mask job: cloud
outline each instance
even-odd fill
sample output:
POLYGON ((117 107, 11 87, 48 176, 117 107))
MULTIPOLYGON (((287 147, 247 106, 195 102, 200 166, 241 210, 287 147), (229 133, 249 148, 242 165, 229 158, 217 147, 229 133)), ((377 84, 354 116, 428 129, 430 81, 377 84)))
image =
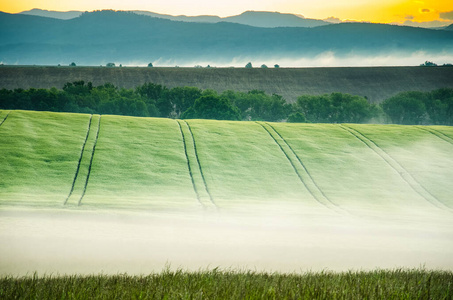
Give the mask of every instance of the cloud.
POLYGON ((331 16, 331 17, 324 19, 323 20, 327 22, 334 23, 340 23, 342 22, 339 18, 331 16))
POLYGON ((414 16, 412 15, 406 15, 405 18, 407 20, 413 20, 414 18, 414 16))
POLYGON ((448 11, 450 12, 441 12, 439 15, 441 19, 449 20, 453 20, 453 11, 448 11))
POLYGON ((431 12, 430 9, 424 8, 425 9, 421 9, 422 14, 423 13, 427 13, 431 12))

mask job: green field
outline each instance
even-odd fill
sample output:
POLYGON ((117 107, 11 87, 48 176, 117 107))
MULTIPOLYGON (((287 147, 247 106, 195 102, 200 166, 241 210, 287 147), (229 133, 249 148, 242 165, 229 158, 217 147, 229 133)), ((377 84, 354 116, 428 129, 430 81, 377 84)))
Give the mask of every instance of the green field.
MULTIPOLYGON (((240 271, 235 276, 247 276, 240 270, 274 271, 281 272, 366 270, 427 267, 421 276, 428 276, 435 269, 452 270, 453 229, 453 195, 451 186, 453 175, 453 127, 339 124, 303 124, 172 119, 3 110, 0 116, 0 275, 29 275, 36 271, 42 276, 52 274, 147 274, 160 271, 169 263, 173 270, 180 268, 191 272, 218 267, 240 271)), ((268 292, 267 283, 260 283, 259 293, 268 292)), ((426 292, 410 288, 403 295, 426 292)), ((15 280, 1 282, 2 286, 16 285, 15 280)), ((340 283, 348 279, 328 277, 340 283)), ((385 287, 380 295, 388 295, 385 287)), ((283 291, 278 295, 290 295, 283 291)))
POLYGON ((453 144, 451 127, 427 127, 382 125, 298 124, 255 122, 234 122, 203 120, 180 120, 110 116, 20 111, 3 111, 0 116, 6 117, 0 128, 1 151, 0 166, 0 207, 22 206, 63 207, 86 209, 179 210, 211 207, 224 208, 262 204, 295 205, 304 210, 359 214, 423 211, 442 214, 452 212, 451 179, 453 175, 453 144))

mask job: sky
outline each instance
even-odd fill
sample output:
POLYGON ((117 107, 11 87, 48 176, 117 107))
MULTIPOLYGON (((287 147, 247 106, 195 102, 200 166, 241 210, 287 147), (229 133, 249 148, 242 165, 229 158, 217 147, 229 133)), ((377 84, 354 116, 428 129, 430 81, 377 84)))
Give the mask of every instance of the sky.
POLYGON ((300 14, 307 18, 339 20, 346 21, 363 21, 379 23, 391 23, 413 25, 420 23, 433 26, 453 24, 453 0, 447 0, 315 0, 219 0, 215 1, 209 0, 194 0, 190 1, 178 0, 88 0, 16 0, 12 1, 6 0, 0 0, 0 11, 11 13, 16 13, 34 8, 62 11, 76 10, 87 11, 102 9, 127 10, 145 10, 160 13, 175 15, 217 15, 223 17, 239 14, 247 10, 264 11, 275 11, 286 13, 300 14))

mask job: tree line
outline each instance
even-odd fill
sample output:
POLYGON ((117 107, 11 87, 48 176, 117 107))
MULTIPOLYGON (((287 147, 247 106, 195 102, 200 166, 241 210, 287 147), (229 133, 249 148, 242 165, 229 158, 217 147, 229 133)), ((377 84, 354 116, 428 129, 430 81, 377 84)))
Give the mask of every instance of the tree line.
POLYGON ((376 123, 453 125, 453 89, 445 88, 427 92, 402 92, 378 104, 371 103, 364 97, 340 93, 320 95, 304 95, 299 97, 295 103, 288 103, 281 96, 274 94, 270 95, 260 90, 241 92, 228 90, 221 93, 211 90, 202 90, 196 87, 179 87, 169 88, 155 83, 146 83, 133 89, 118 88, 109 83, 94 87, 91 82, 78 81, 65 84, 62 90, 54 89, 28 89, 0 90, 0 109, 18 109, 44 111, 125 115, 145 117, 158 117, 192 119, 245 120, 327 123, 376 123))

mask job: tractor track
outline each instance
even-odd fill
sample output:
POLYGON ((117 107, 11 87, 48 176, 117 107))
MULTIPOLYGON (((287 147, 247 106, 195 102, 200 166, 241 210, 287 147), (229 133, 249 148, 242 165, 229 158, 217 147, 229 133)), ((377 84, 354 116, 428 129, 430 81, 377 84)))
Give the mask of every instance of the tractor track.
POLYGON ((88 167, 88 171, 82 194, 78 202, 78 206, 80 206, 83 198, 86 192, 89 179, 91 172, 92 165, 94 157, 96 147, 99 135, 101 121, 101 117, 102 117, 100 114, 99 118, 98 123, 96 136, 93 147, 91 155, 90 162, 88 167))
POLYGON ((265 126, 259 122, 255 122, 258 124, 264 129, 279 147, 293 168, 301 182, 316 201, 320 204, 327 208, 336 211, 337 213, 346 212, 337 205, 331 201, 319 187, 316 183, 311 175, 299 157, 292 148, 281 135, 277 132, 273 126, 266 122, 264 123, 268 126, 280 137, 287 147, 291 150, 292 154, 296 157, 299 163, 307 175, 311 182, 314 187, 315 191, 311 188, 309 186, 305 181, 302 176, 297 169, 294 163, 286 152, 282 146, 265 126), (320 193, 321 197, 317 196, 316 192, 320 193))
POLYGON ((417 129, 428 132, 433 135, 453 145, 453 140, 452 138, 448 136, 443 133, 431 128, 428 128, 420 126, 416 126, 417 129))
POLYGON ((204 206, 201 200, 199 193, 195 184, 195 182, 194 178, 190 164, 189 157, 187 151, 186 140, 179 120, 175 121, 177 122, 179 127, 183 142, 184 147, 184 151, 186 158, 187 163, 189 172, 191 179, 194 191, 195 191, 198 202, 203 206, 204 206))
POLYGON ((189 130, 193 142, 194 152, 195 150, 195 155, 200 172, 206 191, 212 204, 217 207, 217 206, 210 192, 206 181, 205 178, 199 158, 196 145, 196 142, 191 128, 187 121, 183 120, 183 121, 187 126, 189 130))
POLYGON ((64 205, 66 205, 74 190, 75 184, 78 177, 79 172, 82 159, 86 144, 89 137, 90 130, 91 128, 93 115, 91 114, 89 119, 87 133, 83 144, 82 147, 75 174, 72 184, 71 189, 68 196, 67 197, 64 202, 64 205))
POLYGON ((319 202, 319 201, 310 190, 303 179, 292 161, 282 147, 272 135, 266 127, 260 123, 256 122, 258 124, 264 129, 279 147, 289 162, 300 180, 305 187, 310 193, 313 197, 315 199, 319 202))
POLYGON ((341 124, 340 123, 340 127, 354 136, 383 159, 390 167, 396 171, 399 175, 414 191, 428 202, 439 209, 451 211, 452 210, 430 192, 422 185, 397 161, 389 154, 372 140, 357 130, 345 125, 341 124))
POLYGON ((0 126, 5 122, 10 113, 10 111, 8 111, 8 112, 1 122, 0 121, 0 126))

